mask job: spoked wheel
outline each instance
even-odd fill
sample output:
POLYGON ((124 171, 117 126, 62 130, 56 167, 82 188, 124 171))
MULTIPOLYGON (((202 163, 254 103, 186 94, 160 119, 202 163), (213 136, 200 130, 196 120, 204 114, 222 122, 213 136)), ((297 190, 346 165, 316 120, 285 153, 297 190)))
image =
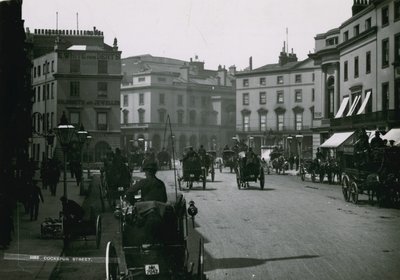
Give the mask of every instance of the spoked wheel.
POLYGON ((306 176, 304 168, 302 166, 300 169, 300 176, 302 181, 305 181, 305 174, 306 176))
POLYGON ((100 215, 98 215, 96 221, 96 248, 99 249, 101 240, 102 228, 102 220, 100 215))
POLYGON ((342 191, 345 201, 347 201, 347 203, 350 199, 350 181, 348 176, 343 176, 342 183, 342 191))
POLYGON ((206 278, 204 274, 204 242, 202 238, 200 238, 199 243, 199 252, 197 270, 197 279, 200 280, 205 280, 206 278))
POLYGON ((120 273, 119 272, 119 267, 117 257, 116 250, 112 242, 109 241, 107 244, 106 251, 106 256, 105 260, 106 268, 106 280, 116 280, 120 273))
POLYGON ((358 187, 356 183, 356 182, 353 181, 350 186, 350 197, 353 203, 356 204, 358 203, 358 187))
POLYGON ((264 188, 265 181, 265 177, 263 168, 261 168, 260 173, 260 187, 262 191, 264 188))

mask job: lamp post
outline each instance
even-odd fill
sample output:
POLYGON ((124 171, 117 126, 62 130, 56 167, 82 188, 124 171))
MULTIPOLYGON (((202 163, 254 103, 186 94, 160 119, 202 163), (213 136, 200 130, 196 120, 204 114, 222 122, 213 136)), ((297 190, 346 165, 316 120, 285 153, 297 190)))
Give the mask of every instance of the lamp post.
POLYGON ((67 198, 67 190, 66 169, 66 154, 70 146, 71 141, 73 136, 75 132, 75 128, 74 126, 69 124, 64 111, 60 121, 60 122, 56 130, 57 137, 59 141, 63 151, 64 165, 64 173, 63 177, 64 181, 64 197, 67 198))
MULTIPOLYGON (((81 163, 80 166, 82 169, 83 172, 83 147, 85 143, 88 132, 85 130, 83 125, 82 122, 79 129, 77 132, 79 144, 80 155, 80 159, 81 163)), ((81 183, 80 184, 80 195, 83 195, 84 191, 83 174, 81 171, 80 173, 82 177, 80 179, 81 183)))
POLYGON ((298 149, 299 147, 298 151, 299 165, 301 165, 302 156, 301 158, 302 152, 302 146, 303 136, 302 134, 298 134, 297 133, 296 138, 298 145, 298 149))
POLYGON ((90 176, 90 165, 89 150, 90 143, 92 139, 92 136, 88 134, 86 137, 86 141, 87 155, 88 173, 87 171, 88 174, 87 177, 89 180, 90 176))

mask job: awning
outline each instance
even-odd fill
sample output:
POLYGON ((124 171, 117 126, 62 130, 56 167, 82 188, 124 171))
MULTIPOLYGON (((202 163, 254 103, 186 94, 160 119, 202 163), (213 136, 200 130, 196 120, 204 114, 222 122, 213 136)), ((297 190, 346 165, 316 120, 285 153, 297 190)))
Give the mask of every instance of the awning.
POLYGON ((338 133, 335 133, 327 140, 322 144, 319 146, 322 148, 336 148, 338 147, 346 141, 350 136, 354 134, 354 132, 342 132, 338 133))
POLYGON ((351 116, 353 113, 357 105, 361 98, 361 96, 359 95, 357 95, 354 100, 349 110, 349 111, 346 116, 351 116))
POLYGON ((341 118, 347 106, 348 100, 349 102, 349 97, 344 97, 346 98, 343 98, 342 102, 338 111, 336 115, 335 114, 335 118, 341 118))
POLYGON ((388 141, 388 145, 390 145, 390 140, 394 140, 395 141, 394 145, 400 145, 400 128, 394 128, 390 130, 385 134, 385 135, 380 138, 385 139, 388 141))
POLYGON ((370 89, 367 93, 361 106, 357 113, 357 115, 358 115, 363 113, 367 105, 371 94, 371 90, 370 89))

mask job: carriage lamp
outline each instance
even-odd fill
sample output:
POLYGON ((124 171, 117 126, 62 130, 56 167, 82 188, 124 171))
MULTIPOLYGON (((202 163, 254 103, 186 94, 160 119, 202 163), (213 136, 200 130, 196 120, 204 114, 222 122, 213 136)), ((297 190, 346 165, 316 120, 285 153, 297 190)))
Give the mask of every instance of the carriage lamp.
POLYGON ((195 226, 194 221, 194 217, 197 215, 198 211, 197 207, 196 207, 194 202, 192 199, 189 203, 188 211, 187 209, 189 215, 190 215, 192 219, 193 229, 195 226))

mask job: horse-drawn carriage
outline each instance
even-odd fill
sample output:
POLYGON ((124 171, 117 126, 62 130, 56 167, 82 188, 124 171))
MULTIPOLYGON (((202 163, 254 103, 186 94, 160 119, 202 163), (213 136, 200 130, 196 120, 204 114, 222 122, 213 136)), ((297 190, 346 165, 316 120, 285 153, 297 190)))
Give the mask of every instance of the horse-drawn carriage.
POLYGON ((182 176, 178 176, 178 184, 180 191, 182 183, 186 183, 186 187, 190 190, 193 186, 193 182, 198 182, 202 183, 203 190, 206 188, 206 179, 208 174, 206 169, 201 158, 198 154, 194 152, 188 151, 185 155, 182 160, 182 176))
POLYGON ((236 168, 236 173, 237 185, 239 189, 249 187, 249 182, 255 182, 259 181, 261 190, 263 190, 265 181, 264 169, 259 158, 255 157, 249 159, 245 157, 239 157, 238 163, 238 168, 236 168))
POLYGON ((400 201, 400 147, 390 147, 384 146, 368 150, 360 151, 350 149, 344 154, 344 170, 342 176, 342 192, 345 200, 350 201, 356 204, 359 200, 359 194, 368 194, 368 200, 372 201, 375 195, 380 205, 387 203, 392 204, 398 204, 400 201))
POLYGON ((288 170, 289 166, 288 162, 287 161, 283 155, 283 151, 282 151, 275 149, 270 153, 270 159, 267 171, 268 175, 269 174, 271 169, 274 170, 275 170, 276 174, 285 174, 285 171, 288 170))
MULTIPOLYGON (((78 218, 70 212, 65 209, 60 214, 62 224, 61 228, 63 232, 64 248, 68 248, 71 241, 73 240, 78 241, 78 240, 89 241, 88 236, 94 236, 93 242, 94 240, 97 248, 98 249, 100 245, 102 230, 102 221, 101 216, 96 214, 92 207, 88 216, 84 215, 82 218, 78 218)), ((73 203, 68 201, 67 203, 73 203)), ((62 207, 68 207, 67 205, 62 207)))
POLYGON ((238 156, 236 152, 232 150, 224 150, 222 153, 223 164, 220 165, 220 172, 222 172, 223 167, 229 167, 230 169, 230 173, 234 172, 233 171, 237 172, 236 171, 238 164, 238 156))
POLYGON ((116 247, 113 242, 108 242, 106 249, 106 279, 172 279, 193 280, 197 279, 201 280, 205 279, 203 257, 204 251, 202 240, 200 240, 200 245, 197 275, 193 270, 194 264, 189 262, 189 253, 187 244, 188 228, 186 202, 182 194, 168 194, 168 199, 167 203, 153 201, 137 202, 133 205, 126 204, 122 209, 121 218, 121 246, 116 247))
POLYGON ((165 168, 171 170, 172 168, 171 157, 169 153, 165 150, 161 150, 157 155, 158 166, 160 170, 165 169, 165 168))
POLYGON ((145 156, 145 154, 141 151, 137 151, 135 152, 131 152, 129 156, 128 163, 129 168, 133 171, 136 170, 141 170, 143 161, 145 156))

